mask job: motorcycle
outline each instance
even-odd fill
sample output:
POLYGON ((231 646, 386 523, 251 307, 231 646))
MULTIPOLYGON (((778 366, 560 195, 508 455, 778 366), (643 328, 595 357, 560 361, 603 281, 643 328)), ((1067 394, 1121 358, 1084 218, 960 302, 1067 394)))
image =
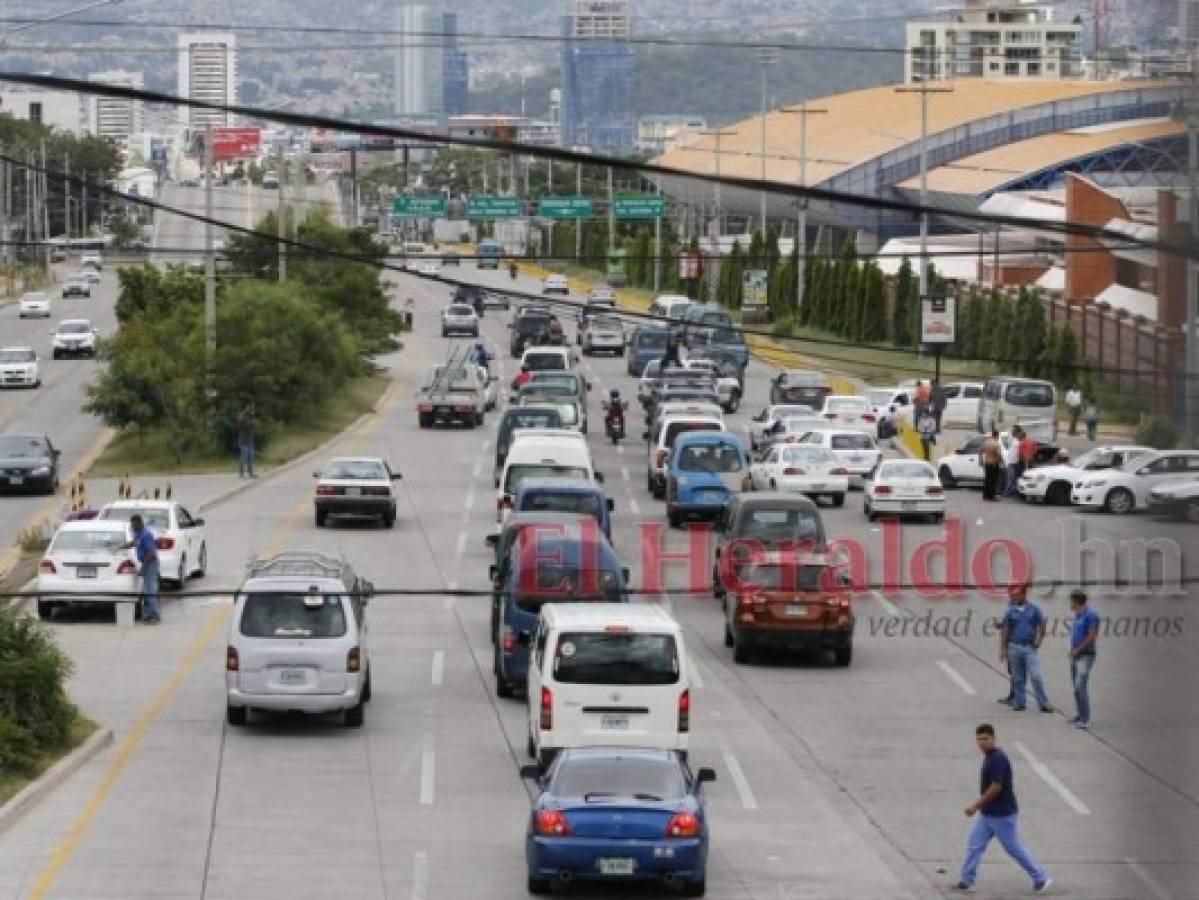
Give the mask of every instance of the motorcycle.
POLYGON ((509 266, 509 272, 511 280, 516 281, 518 274, 518 266, 514 263, 509 266))
POLYGON ((615 446, 618 442, 625 437, 625 419, 624 414, 628 404, 623 401, 619 403, 605 403, 605 432, 615 446))

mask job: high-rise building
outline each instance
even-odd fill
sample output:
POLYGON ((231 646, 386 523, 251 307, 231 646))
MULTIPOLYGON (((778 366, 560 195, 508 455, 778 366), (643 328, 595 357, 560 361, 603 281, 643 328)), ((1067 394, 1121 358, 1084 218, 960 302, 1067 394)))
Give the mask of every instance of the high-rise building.
POLYGON ((1179 0, 1179 41, 1184 47, 1199 48, 1199 0, 1179 0))
POLYGON ((395 111, 399 116, 420 117, 442 117, 444 110, 444 62, 445 46, 442 36, 445 24, 442 14, 432 6, 407 4, 399 7, 397 13, 396 28, 400 32, 395 62, 395 111))
POLYGON ((568 38, 563 44, 562 139, 564 144, 606 150, 624 150, 633 147, 635 136, 635 117, 633 107, 633 52, 628 40, 631 34, 631 24, 626 0, 575 0, 574 11, 564 20, 564 35, 568 38))
POLYGON ((443 52, 443 112, 446 117, 464 115, 467 110, 469 83, 469 60, 466 51, 457 45, 457 13, 448 12, 443 14, 442 42, 443 52))
MULTIPOLYGON (((236 38, 232 33, 197 32, 181 34, 178 38, 178 95, 188 98, 223 104, 237 104, 236 38)), ((193 131, 209 125, 221 126, 232 124, 233 114, 219 110, 211 110, 181 106, 179 110, 180 120, 184 126, 193 131)))
MULTIPOLYGON (((92 95, 86 98, 88 129, 93 134, 123 142, 143 131, 143 102, 139 100, 92 95)), ((90 74, 87 79, 92 82, 136 89, 144 88, 144 78, 141 72, 113 70, 90 74)))
POLYGON ((949 80, 964 78, 1056 80, 1081 77, 1082 72, 1080 38, 1082 27, 1079 23, 1054 21, 1049 7, 1019 0, 966 0, 966 5, 945 10, 952 15, 948 20, 908 22, 906 28, 905 76, 906 82, 949 80))

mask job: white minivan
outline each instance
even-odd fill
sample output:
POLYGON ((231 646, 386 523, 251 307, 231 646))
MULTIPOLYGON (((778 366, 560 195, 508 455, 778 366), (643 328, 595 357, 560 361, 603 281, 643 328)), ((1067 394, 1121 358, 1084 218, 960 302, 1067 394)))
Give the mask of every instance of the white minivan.
POLYGON ((602 475, 595 472, 585 436, 578 431, 554 428, 527 428, 513 432, 513 439, 508 451, 498 485, 496 508, 497 531, 501 528, 511 510, 520 481, 529 477, 542 478, 546 477, 573 478, 603 482, 602 475))
POLYGON ((1052 382, 1011 376, 999 376, 986 380, 979 405, 977 425, 979 432, 988 433, 993 430, 1010 431, 1013 426, 1024 422, 1051 423, 1049 439, 1057 441, 1057 408, 1056 389, 1052 382))
POLYGON ((687 752, 690 727, 691 700, 687 658, 680 624, 662 607, 646 604, 610 603, 543 604, 537 631, 532 638, 527 685, 528 711, 528 753, 546 767, 558 749, 597 746, 632 746, 687 752))
POLYGON ((681 320, 684 311, 696 302, 686 296, 678 295, 663 294, 655 298, 649 309, 649 313, 653 316, 673 320, 681 320))

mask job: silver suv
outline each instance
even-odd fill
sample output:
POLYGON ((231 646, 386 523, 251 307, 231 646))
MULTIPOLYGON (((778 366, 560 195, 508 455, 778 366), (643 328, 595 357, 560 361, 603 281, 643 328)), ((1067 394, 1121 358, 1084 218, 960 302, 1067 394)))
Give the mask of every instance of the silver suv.
POLYGON ((312 713, 343 712, 346 726, 362 726, 365 704, 372 695, 365 610, 374 585, 356 575, 347 561, 315 551, 287 551, 250 564, 246 578, 236 596, 229 634, 226 660, 227 722, 234 726, 246 724, 249 710, 312 713))

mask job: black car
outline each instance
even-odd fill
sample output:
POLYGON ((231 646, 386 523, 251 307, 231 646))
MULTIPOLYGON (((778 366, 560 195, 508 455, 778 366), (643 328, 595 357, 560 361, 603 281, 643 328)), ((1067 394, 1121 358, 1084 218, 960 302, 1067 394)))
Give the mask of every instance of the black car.
POLYGON ((460 266, 461 258, 457 253, 445 253, 442 258, 442 266, 460 266))
POLYGON ((472 306, 482 302, 484 291, 480 286, 469 284, 461 284, 456 286, 453 294, 452 303, 460 303, 472 306))
POLYGON ((543 330, 548 332, 557 319, 551 312, 540 310, 531 310, 518 314, 510 326, 511 330, 510 350, 512 358, 520 357, 525 350, 543 330))
POLYGON ((733 494, 718 521, 715 531, 716 545, 712 574, 713 594, 722 599, 726 593, 723 575, 727 568, 751 562, 746 555, 751 549, 776 550, 780 549, 809 550, 814 553, 823 552, 826 545, 826 535, 820 511, 812 500, 800 494, 788 492, 755 492, 733 494), (734 558, 721 559, 731 552, 734 558))
POLYGON ((17 434, 13 435, 0 435, 0 490, 11 492, 37 492, 53 494, 58 486, 58 461, 60 453, 46 436, 17 434))

